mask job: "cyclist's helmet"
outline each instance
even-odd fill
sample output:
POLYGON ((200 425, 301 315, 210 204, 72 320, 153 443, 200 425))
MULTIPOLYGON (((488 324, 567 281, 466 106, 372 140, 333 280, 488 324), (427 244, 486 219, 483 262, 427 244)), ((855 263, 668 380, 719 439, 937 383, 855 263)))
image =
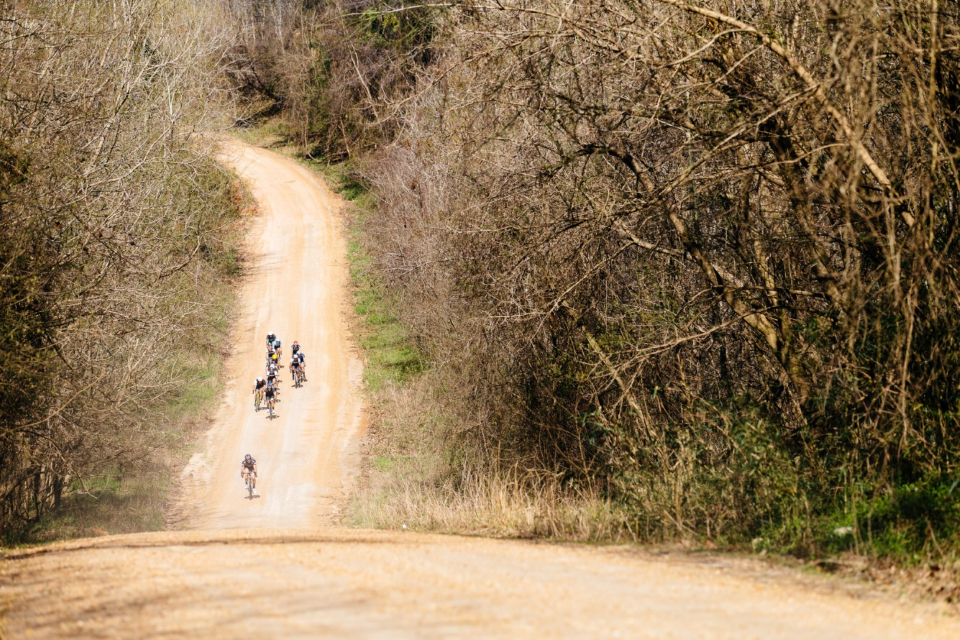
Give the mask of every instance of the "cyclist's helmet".
POLYGON ((262 377, 258 377, 257 380, 257 382, 263 382, 263 378, 262 377))
POLYGON ((248 462, 251 460, 252 460, 252 456, 250 454, 246 454, 244 458, 244 460, 248 462))

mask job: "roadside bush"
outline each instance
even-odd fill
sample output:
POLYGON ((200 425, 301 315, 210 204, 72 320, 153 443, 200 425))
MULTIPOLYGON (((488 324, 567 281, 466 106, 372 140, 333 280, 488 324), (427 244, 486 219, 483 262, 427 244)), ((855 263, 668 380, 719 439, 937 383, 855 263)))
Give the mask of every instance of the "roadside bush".
POLYGON ((445 23, 444 43, 413 99, 406 99, 400 136, 362 165, 380 203, 370 231, 375 254, 401 306, 399 314, 431 361, 450 372, 457 416, 448 444, 482 469, 539 469, 568 488, 593 487, 632 510, 641 537, 711 539, 743 544, 755 539, 802 554, 828 548, 837 522, 851 522, 860 548, 886 553, 940 553, 953 527, 936 528, 955 509, 958 494, 929 487, 950 487, 958 476, 957 267, 956 185, 958 70, 952 47, 960 19, 955 6, 889 2, 805 3, 559 2, 545 1, 468 6, 445 23))
POLYGON ((218 347, 228 298, 222 282, 235 269, 231 230, 241 203, 235 183, 212 161, 213 143, 197 134, 225 115, 228 97, 217 62, 230 43, 223 15, 214 3, 136 2, 121 3, 69 2, 3 4, 0 76, 6 98, 0 107, 0 289, 4 299, 0 324, 0 527, 8 540, 14 538, 69 496, 90 491, 105 477, 120 478, 133 471, 163 466, 165 453, 182 435, 168 408, 202 381, 209 353, 218 347))

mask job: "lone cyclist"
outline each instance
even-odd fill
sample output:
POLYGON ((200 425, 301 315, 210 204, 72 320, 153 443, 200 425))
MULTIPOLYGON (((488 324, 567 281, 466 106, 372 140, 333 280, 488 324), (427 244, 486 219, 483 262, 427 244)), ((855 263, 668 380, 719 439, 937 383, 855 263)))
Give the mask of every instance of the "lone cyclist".
POLYGON ((246 454, 241 463, 241 476, 245 485, 249 476, 251 479, 253 489, 253 493, 256 497, 259 495, 256 488, 257 468, 257 462, 250 454, 246 454))

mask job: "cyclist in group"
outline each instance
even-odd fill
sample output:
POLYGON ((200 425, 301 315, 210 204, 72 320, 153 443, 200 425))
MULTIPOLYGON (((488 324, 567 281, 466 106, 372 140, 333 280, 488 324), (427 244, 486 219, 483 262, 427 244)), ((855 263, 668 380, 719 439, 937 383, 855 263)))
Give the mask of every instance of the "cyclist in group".
POLYGON ((299 358, 294 354, 291 358, 290 365, 290 369, 293 383, 295 383, 297 374, 300 373, 303 380, 302 375, 301 364, 299 358))
POLYGON ((282 359, 282 344, 280 340, 276 339, 273 344, 272 347, 276 353, 278 357, 278 362, 280 357, 282 359))
POLYGON ((267 333, 266 342, 268 348, 271 347, 276 340, 277 338, 275 333, 271 331, 267 333))
POLYGON ((258 392, 262 394, 265 387, 267 383, 262 377, 258 377, 255 382, 255 387, 254 385, 253 392, 255 396, 258 392))
POLYGON ((299 360, 302 378, 306 382, 305 368, 306 370, 305 358, 305 354, 302 349, 298 348, 296 355, 297 359, 299 360))
POLYGON ((241 463, 241 476, 246 486, 248 476, 250 476, 253 487, 253 495, 259 495, 256 488, 257 468, 257 462, 250 454, 246 454, 241 463))
POLYGON ((266 380, 267 386, 274 387, 274 396, 278 399, 279 394, 278 390, 278 386, 280 382, 278 371, 276 365, 272 365, 268 368, 266 380))
POLYGON ((264 391, 265 395, 265 399, 267 404, 268 409, 274 409, 274 404, 277 398, 277 390, 275 386, 269 382, 269 379, 264 391))

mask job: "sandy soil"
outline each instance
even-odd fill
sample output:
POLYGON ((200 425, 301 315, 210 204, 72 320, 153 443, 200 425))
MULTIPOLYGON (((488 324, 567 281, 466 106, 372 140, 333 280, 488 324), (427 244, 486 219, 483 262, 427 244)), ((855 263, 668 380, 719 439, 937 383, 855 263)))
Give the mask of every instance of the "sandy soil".
POLYGON ((263 212, 252 227, 248 251, 252 266, 227 368, 231 380, 203 448, 186 468, 179 520, 190 530, 89 539, 5 553, 0 561, 0 638, 52 637, 115 638, 461 638, 603 637, 614 638, 960 638, 960 621, 936 606, 916 603, 731 556, 666 555, 625 547, 593 547, 334 528, 337 505, 356 473, 362 419, 357 389, 361 367, 351 352, 341 316, 345 279, 344 242, 336 219, 337 201, 309 170, 270 152, 230 142, 226 159, 250 184, 263 212), (276 420, 253 412, 250 389, 263 360, 264 335, 272 328, 287 345, 296 337, 307 349, 310 381, 300 390, 285 385, 276 420), (238 474, 239 458, 249 450, 260 460, 262 499, 245 500, 238 474))

